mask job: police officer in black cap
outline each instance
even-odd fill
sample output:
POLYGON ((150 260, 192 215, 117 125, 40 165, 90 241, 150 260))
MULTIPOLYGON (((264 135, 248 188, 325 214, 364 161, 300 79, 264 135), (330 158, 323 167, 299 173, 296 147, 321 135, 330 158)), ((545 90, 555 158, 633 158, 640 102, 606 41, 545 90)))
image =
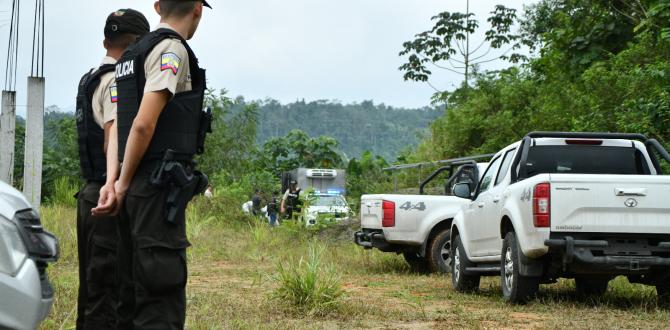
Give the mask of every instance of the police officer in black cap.
POLYGON ((286 219, 292 219, 293 212, 301 212, 301 207, 300 209, 301 202, 299 198, 300 192, 301 191, 297 186, 297 181, 291 180, 289 185, 289 189, 287 189, 283 196, 281 204, 281 213, 284 214, 286 219))
POLYGON ((76 329, 110 329, 116 327, 117 320, 115 311, 118 300, 118 286, 115 279, 117 240, 116 218, 109 216, 93 217, 91 211, 98 201, 100 190, 106 178, 106 153, 111 135, 113 139, 112 127, 116 117, 117 103, 117 93, 114 76, 115 64, 126 48, 140 36, 149 32, 149 23, 140 12, 130 9, 122 9, 108 15, 104 30, 106 55, 99 66, 86 73, 81 79, 78 90, 76 119, 81 170, 86 183, 78 194, 77 230, 80 284, 78 298, 76 329))
POLYGON ((206 1, 176 0, 159 0, 153 5, 162 19, 157 28, 140 39, 124 53, 116 67, 116 76, 118 95, 118 156, 122 165, 119 177, 114 186, 115 198, 100 199, 100 208, 104 210, 115 204, 114 209, 119 212, 120 239, 118 256, 121 285, 119 312, 119 329, 183 329, 185 321, 185 288, 187 280, 186 249, 189 245, 185 230, 185 207, 193 195, 204 191, 207 186, 206 176, 194 170, 193 156, 204 149, 204 135, 208 130, 210 117, 202 111, 205 88, 205 73, 187 42, 195 33, 203 13, 203 6, 209 7, 206 1))

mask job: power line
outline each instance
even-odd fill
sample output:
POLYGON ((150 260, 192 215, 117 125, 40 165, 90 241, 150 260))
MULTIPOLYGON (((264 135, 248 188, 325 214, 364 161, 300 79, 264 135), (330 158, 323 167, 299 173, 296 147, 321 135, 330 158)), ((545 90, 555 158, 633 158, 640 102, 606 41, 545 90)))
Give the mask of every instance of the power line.
POLYGON ((15 90, 16 84, 17 67, 18 67, 19 26, 20 10, 19 0, 13 0, 11 12, 11 17, 9 21, 10 27, 6 64, 5 79, 5 90, 15 90))
POLYGON ((35 0, 35 8, 33 32, 32 57, 31 60, 31 76, 43 77, 44 71, 44 63, 45 43, 44 39, 45 29, 45 15, 44 0, 35 0))

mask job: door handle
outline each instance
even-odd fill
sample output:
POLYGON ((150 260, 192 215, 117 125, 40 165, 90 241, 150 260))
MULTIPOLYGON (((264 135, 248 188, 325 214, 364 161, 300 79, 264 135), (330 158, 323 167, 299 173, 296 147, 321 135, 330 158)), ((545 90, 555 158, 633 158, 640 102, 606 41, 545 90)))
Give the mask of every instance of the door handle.
POLYGON ((482 202, 480 202, 478 205, 479 208, 482 208, 486 205, 482 202))
POLYGON ((495 203, 497 203, 501 200, 500 196, 496 196, 493 198, 493 202, 495 203))
POLYGON ((647 194, 647 189, 645 188, 616 188, 615 191, 615 195, 618 196, 646 196, 647 194))

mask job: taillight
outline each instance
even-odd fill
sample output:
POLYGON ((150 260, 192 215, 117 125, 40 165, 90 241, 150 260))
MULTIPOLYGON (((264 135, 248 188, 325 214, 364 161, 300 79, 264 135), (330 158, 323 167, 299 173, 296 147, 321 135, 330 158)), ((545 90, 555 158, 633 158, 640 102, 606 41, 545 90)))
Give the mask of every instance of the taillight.
POLYGON ((394 227, 395 225, 395 203, 390 201, 383 201, 382 204, 383 217, 382 218, 382 227, 394 227))
POLYGON ((603 140, 586 139, 568 139, 564 142, 569 145, 603 145, 603 140))
POLYGON ((533 199, 533 216, 534 226, 539 228, 543 228, 550 227, 550 213, 551 209, 550 202, 550 183, 541 183, 534 186, 533 199))

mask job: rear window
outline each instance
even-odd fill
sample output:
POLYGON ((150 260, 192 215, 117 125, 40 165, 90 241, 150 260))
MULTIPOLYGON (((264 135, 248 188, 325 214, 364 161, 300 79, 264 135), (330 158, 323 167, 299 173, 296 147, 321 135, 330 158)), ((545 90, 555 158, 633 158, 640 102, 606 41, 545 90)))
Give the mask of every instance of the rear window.
POLYGON ((631 147, 617 147, 574 145, 561 145, 557 146, 537 146, 529 148, 527 172, 529 177, 539 174, 548 173, 604 174, 622 174, 626 175, 651 174, 645 158, 638 149, 631 147))

